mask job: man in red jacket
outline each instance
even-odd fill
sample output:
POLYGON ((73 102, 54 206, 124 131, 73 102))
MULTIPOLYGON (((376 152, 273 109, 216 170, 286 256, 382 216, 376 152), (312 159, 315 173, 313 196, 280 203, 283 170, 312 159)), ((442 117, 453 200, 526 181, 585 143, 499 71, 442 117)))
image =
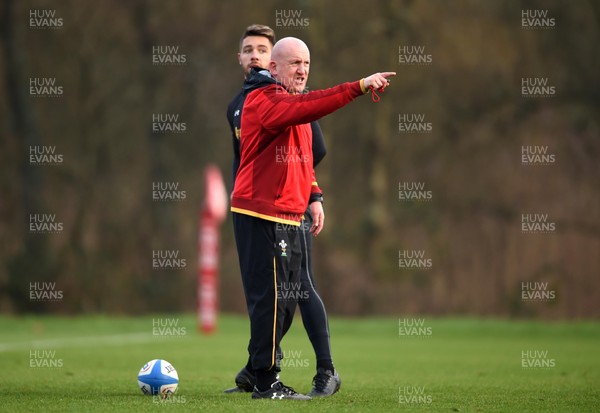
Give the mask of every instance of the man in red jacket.
MULTIPOLYGON (((314 349, 316 361, 315 366, 316 372, 312 381, 313 385, 308 397, 327 397, 336 393, 341 388, 341 379, 334 365, 330 341, 328 318, 325 305, 318 292, 312 267, 312 252, 313 242, 310 231, 313 224, 313 215, 323 214, 323 194, 312 191, 308 207, 304 213, 304 219, 299 227, 295 227, 300 233, 302 255, 300 277, 300 284, 294 285, 286 295, 299 297, 298 303, 304 327, 314 349)), ((254 24, 247 27, 240 38, 238 59, 246 80, 252 73, 252 69, 259 71, 269 67, 272 49, 275 43, 275 33, 269 26, 254 24)), ((232 99, 227 108, 227 118, 232 134, 233 157, 232 168, 232 188, 234 187, 235 179, 240 162, 240 136, 241 116, 246 96, 254 89, 244 88, 232 99)), ((253 392, 256 381, 250 356, 247 363, 235 376, 235 387, 227 389, 224 393, 253 392)), ((323 134, 317 120, 311 123, 313 166, 315 170, 326 154, 326 147, 323 134)), ((280 348, 276 352, 276 371, 279 371, 283 353, 280 348)), ((284 323, 282 336, 290 325, 284 323)), ((280 156, 281 161, 285 156, 280 156)))
MULTIPOLYGON (((293 229, 299 225, 312 193, 322 193, 317 186, 313 168, 311 122, 337 110, 371 89, 381 89, 390 84, 387 78, 396 74, 392 72, 377 73, 355 82, 342 84, 332 88, 303 94, 309 74, 310 56, 308 48, 300 39, 284 38, 274 46, 269 67, 272 77, 266 72, 252 72, 243 87, 253 89, 246 98, 242 114, 240 137, 240 165, 237 173, 231 206, 243 284, 251 323, 251 336, 249 350, 257 382, 252 397, 257 398, 310 400, 278 381, 275 368, 276 352, 282 337, 283 326, 292 321, 297 301, 283 294, 299 284, 301 255, 299 232, 293 229)), ((324 221, 322 211, 315 211, 315 221, 311 230, 316 235, 321 231, 324 221)))

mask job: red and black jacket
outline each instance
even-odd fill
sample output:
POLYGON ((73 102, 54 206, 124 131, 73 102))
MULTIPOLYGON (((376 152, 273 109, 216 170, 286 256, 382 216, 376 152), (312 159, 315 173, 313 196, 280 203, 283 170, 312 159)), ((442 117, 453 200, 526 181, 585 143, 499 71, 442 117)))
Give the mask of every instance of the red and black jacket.
MULTIPOLYGON (((233 191, 235 184, 235 179, 240 163, 240 145, 239 141, 240 137, 241 113, 243 112, 243 105, 248 94, 252 91, 259 87, 260 83, 256 83, 256 87, 244 88, 232 99, 227 108, 226 116, 231 130, 232 136, 233 157, 232 164, 232 176, 231 174, 232 183, 231 187, 233 191)), ((316 168, 326 155, 327 150, 324 136, 318 121, 311 122, 312 140, 313 168, 316 168)), ((252 72, 262 73, 270 75, 270 73, 264 69, 256 68, 252 68, 249 76, 252 76, 252 72)), ((321 199, 321 197, 311 195, 311 202, 316 199, 321 199)))
POLYGON ((345 83, 329 89, 300 94, 290 94, 272 78, 253 71, 244 84, 244 88, 255 89, 247 95, 243 108, 240 133, 240 164, 237 172, 231 205, 231 211, 287 224, 299 225, 303 214, 308 204, 311 193, 321 192, 316 183, 313 166, 311 127, 309 123, 331 113, 347 104, 365 92, 362 82, 345 83))

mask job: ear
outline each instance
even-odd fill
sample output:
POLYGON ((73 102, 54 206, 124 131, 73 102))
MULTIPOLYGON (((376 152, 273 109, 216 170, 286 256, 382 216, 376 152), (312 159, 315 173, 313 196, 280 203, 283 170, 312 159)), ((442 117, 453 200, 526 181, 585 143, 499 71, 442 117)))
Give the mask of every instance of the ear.
POLYGON ((277 65, 275 61, 270 61, 269 66, 269 71, 274 77, 277 73, 277 65))
POLYGON ((242 65, 241 58, 241 53, 238 52, 237 54, 238 62, 241 66, 242 65))

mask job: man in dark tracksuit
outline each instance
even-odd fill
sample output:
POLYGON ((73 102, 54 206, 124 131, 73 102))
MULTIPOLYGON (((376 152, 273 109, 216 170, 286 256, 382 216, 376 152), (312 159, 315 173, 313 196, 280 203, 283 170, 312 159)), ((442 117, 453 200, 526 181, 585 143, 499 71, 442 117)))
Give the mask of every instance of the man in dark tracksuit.
MULTIPOLYGON (((254 70, 243 86, 249 91, 244 102, 240 126, 240 162, 231 201, 235 236, 251 328, 249 351, 256 380, 252 398, 310 400, 277 380, 276 351, 279 347, 285 326, 291 325, 297 300, 285 298, 286 286, 297 284, 302 260, 299 231, 289 227, 299 227, 311 196, 322 192, 317 186, 313 167, 311 122, 333 112, 374 88, 382 90, 390 83, 386 78, 396 74, 392 72, 376 73, 359 81, 345 83, 328 89, 303 94, 309 74, 310 54, 307 46, 299 39, 288 37, 277 42, 273 48, 268 72, 259 73, 254 70)), ((310 231, 317 235, 323 222, 322 204, 315 202, 311 206, 315 222, 310 231)))
MULTIPOLYGON (((300 276, 300 291, 298 303, 300 307, 303 323, 313 346, 317 361, 317 373, 313 380, 313 388, 308 396, 329 396, 333 394, 339 389, 341 382, 333 365, 327 316, 324 304, 317 291, 312 272, 311 254, 312 250, 312 238, 309 231, 313 224, 311 209, 309 206, 304 213, 304 218, 300 227, 289 226, 300 231, 300 242, 302 257, 300 276)), ((261 55, 266 51, 259 51, 261 47, 267 49, 269 59, 274 40, 274 35, 272 30, 266 26, 254 25, 248 27, 242 36, 240 47, 240 62, 247 77, 251 68, 259 69, 259 64, 268 65, 260 61, 261 55)), ((231 101, 227 110, 227 117, 232 132, 233 148, 234 153, 232 173, 232 188, 235 184, 235 179, 240 161, 240 151, 239 136, 241 115, 245 99, 248 93, 259 85, 249 88, 244 88, 231 101)), ((317 166, 327 153, 324 138, 318 121, 311 122, 312 140, 313 168, 317 166)), ((236 387, 226 390, 227 393, 238 392, 251 392, 256 382, 249 357, 247 364, 236 376, 236 387)), ((323 201, 322 194, 316 193, 310 197, 309 203, 323 201)), ((281 357, 281 351, 277 349, 276 371, 280 371, 279 364, 281 357)), ((287 331, 291 324, 283 325, 283 336, 287 331)))

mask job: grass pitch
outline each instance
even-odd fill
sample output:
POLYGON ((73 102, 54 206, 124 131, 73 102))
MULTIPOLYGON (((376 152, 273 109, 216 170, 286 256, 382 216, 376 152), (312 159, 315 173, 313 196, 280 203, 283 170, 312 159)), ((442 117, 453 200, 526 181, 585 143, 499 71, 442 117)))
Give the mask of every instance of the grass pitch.
MULTIPOLYGON (((330 319, 334 360, 342 379, 342 390, 333 397, 308 402, 252 400, 249 394, 224 395, 222 390, 232 385, 235 374, 245 363, 249 330, 247 318, 242 316, 222 316, 215 335, 204 336, 196 332, 195 317, 188 315, 159 315, 139 318, 78 317, 74 318, 41 316, 0 317, 0 410, 14 412, 147 412, 151 411, 298 412, 326 411, 479 412, 591 412, 600 410, 600 324, 592 322, 556 323, 467 319, 402 318, 330 319), (137 385, 137 373, 144 363, 155 358, 166 359, 176 367, 180 380, 178 392, 168 401, 142 395, 137 385)), ((315 368, 314 354, 298 316, 282 344, 285 354, 282 382, 302 392, 309 391, 315 368)))

